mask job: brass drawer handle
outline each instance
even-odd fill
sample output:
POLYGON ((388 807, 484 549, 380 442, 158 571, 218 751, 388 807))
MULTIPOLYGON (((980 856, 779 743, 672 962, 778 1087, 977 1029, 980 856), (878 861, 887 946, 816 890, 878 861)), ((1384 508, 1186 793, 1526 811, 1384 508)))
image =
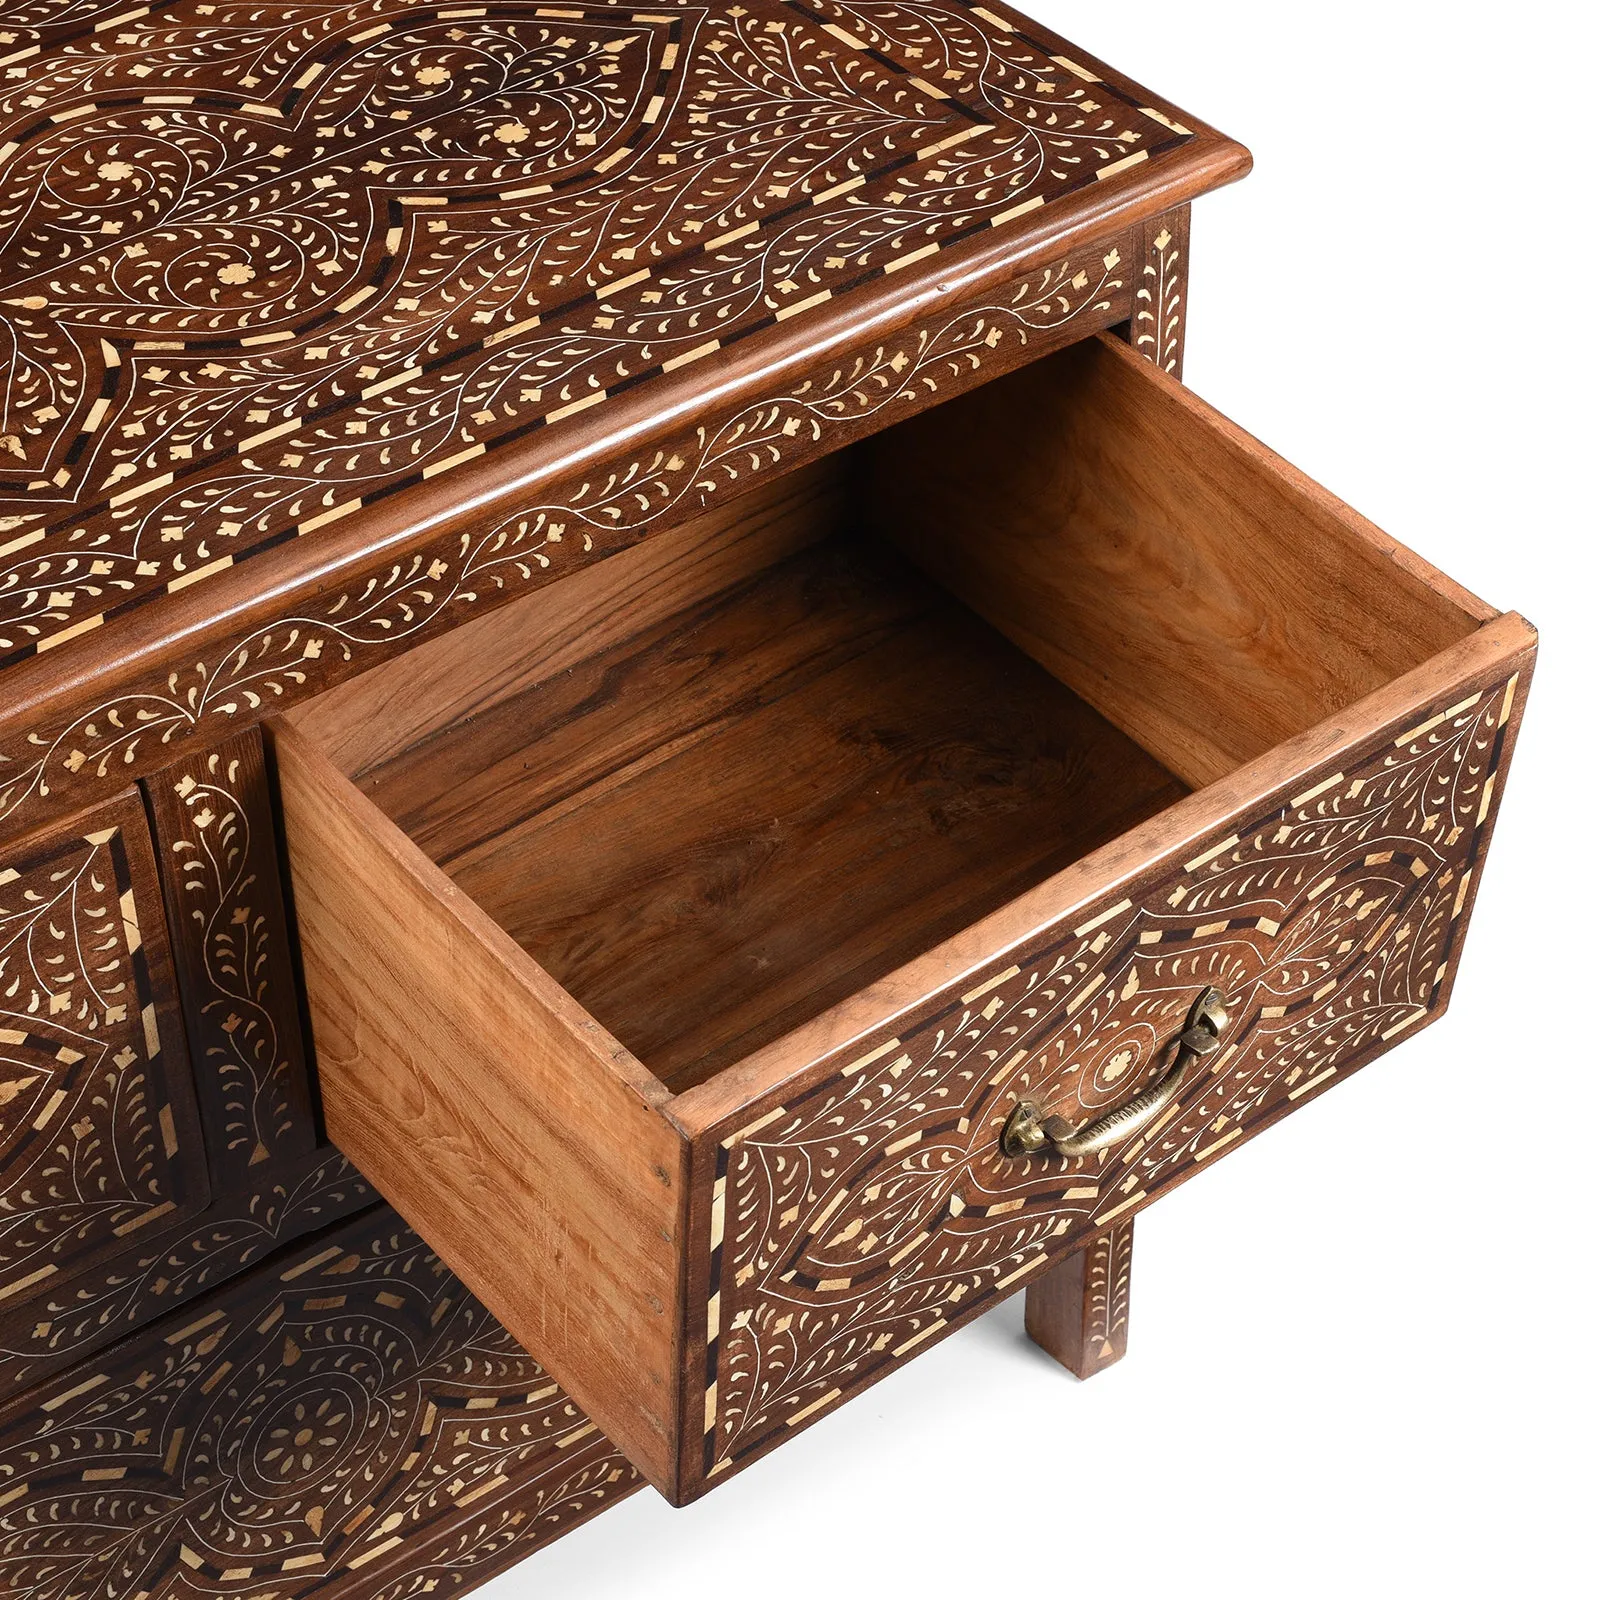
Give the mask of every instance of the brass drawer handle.
POLYGON ((1159 1081, 1123 1105, 1075 1130, 1059 1116, 1045 1115, 1034 1101, 1019 1101, 1007 1121, 1000 1140, 1006 1156, 1031 1156, 1050 1145, 1058 1156, 1071 1159, 1092 1154, 1133 1136, 1173 1104, 1190 1063, 1213 1054, 1219 1048, 1221 1031, 1227 1023, 1226 997, 1215 988, 1207 988, 1195 1002, 1178 1044, 1173 1066, 1159 1081))

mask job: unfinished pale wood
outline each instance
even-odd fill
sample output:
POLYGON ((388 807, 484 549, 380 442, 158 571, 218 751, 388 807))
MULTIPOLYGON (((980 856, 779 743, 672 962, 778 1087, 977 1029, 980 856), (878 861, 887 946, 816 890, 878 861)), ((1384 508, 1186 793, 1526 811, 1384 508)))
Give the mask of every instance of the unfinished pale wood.
POLYGON ((782 477, 766 480, 741 497, 414 649, 284 714, 346 772, 357 776, 464 719, 482 716, 508 699, 537 688, 613 643, 638 631, 646 618, 690 606, 837 530, 845 510, 847 454, 837 453, 782 477))
POLYGON ((636 605, 636 631, 546 682, 447 727, 361 777, 361 787, 477 902, 669 1087, 686 1088, 888 971, 1181 796, 1184 788, 1157 763, 1024 654, 876 540, 841 538, 805 551, 705 601, 676 611, 687 586, 668 583, 636 605))
POLYGON ((423 1229, 478 1296, 558 1369, 581 1405, 593 1395, 609 1433, 654 1483, 671 1493, 678 1392, 685 1145, 663 1112, 665 1091, 480 909, 460 893, 297 729, 272 723, 311 1020, 328 1132, 407 1218, 423 1229))
POLYGON ((866 495, 874 525, 1192 786, 1203 786, 1354 703, 1463 638, 1496 613, 1368 523, 1115 338, 1097 336, 864 443, 866 495))
POLYGON ((1061 1261, 1025 1291, 1025 1327, 1030 1339, 1083 1381, 1121 1360, 1127 1351, 1134 1221, 1131 1216, 1061 1261))

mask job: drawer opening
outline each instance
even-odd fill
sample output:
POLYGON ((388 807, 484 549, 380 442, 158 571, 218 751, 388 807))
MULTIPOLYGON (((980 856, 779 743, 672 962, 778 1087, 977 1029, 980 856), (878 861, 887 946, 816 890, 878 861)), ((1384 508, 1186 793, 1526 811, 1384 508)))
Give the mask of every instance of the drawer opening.
POLYGON ((890 429, 424 646, 288 716, 438 866, 673 1094, 702 1084, 934 948, 1180 800, 1426 661, 1494 615, 1108 339, 1092 340, 890 429))
POLYGON ((884 542, 848 531, 824 537, 680 606, 694 586, 682 580, 635 600, 629 624, 587 658, 528 682, 479 712, 448 721, 354 775, 360 788, 592 1015, 674 1092, 699 1082, 932 947, 1183 795, 1185 786, 1103 717, 884 542))

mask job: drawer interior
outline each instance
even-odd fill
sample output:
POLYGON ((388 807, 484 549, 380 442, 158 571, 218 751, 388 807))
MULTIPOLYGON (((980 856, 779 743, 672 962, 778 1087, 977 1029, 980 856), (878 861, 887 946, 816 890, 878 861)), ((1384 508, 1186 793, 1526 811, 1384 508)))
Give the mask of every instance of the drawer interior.
POLYGON ((629 605, 624 635, 550 677, 519 684, 489 707, 442 723, 353 774, 360 787, 476 902, 671 1089, 689 1087, 908 960, 1179 797, 1185 788, 1156 760, 896 551, 847 519, 841 529, 779 558, 695 601, 668 584, 629 605))
POLYGON ((429 644, 290 714, 290 719, 478 905, 675 1094, 708 1080, 1177 801, 1468 636, 1491 612, 1216 419, 1111 341, 1091 341, 887 431, 429 644))

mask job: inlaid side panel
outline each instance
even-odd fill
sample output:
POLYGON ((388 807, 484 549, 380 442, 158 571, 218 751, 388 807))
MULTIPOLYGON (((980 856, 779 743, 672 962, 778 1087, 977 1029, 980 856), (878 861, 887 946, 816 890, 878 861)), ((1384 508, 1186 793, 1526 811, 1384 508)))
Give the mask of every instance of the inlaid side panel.
POLYGON ((56 837, 0 848, 0 1314, 33 1316, 35 1304, 82 1271, 202 1212, 208 1200, 207 1171, 171 974, 164 919, 144 812, 130 790, 56 837))
POLYGON ((959 996, 945 994, 801 1080, 781 1104, 755 1104, 718 1130, 698 1223, 708 1269, 701 1468, 705 1481, 739 1467, 1241 1142, 1439 1015, 1446 1001, 1531 657, 1524 654, 1511 676, 1469 685, 1313 774, 1189 858, 1162 864, 1110 903, 1095 904, 1000 961, 959 996), (1139 1136, 1079 1159, 1004 1155, 999 1134, 1017 1100, 1031 1098, 1073 1126, 1120 1106, 1167 1071, 1190 1005, 1213 984, 1229 998, 1221 1050, 1194 1065, 1172 1107, 1139 1136))
POLYGON ((463 1593, 638 1487, 636 1474, 569 1398, 386 1206, 316 1238, 0 1412, 0 1590, 17 1600, 297 1600, 319 1594, 346 1600, 394 1600, 463 1593))
POLYGON ((252 731, 157 774, 146 786, 173 911, 174 951, 218 1189, 247 1186, 267 1168, 307 1155, 318 1143, 308 1088, 271 807, 259 732, 252 731))
MULTIPOLYGON (((158 775, 147 787, 158 839, 153 859, 144 811, 132 794, 122 803, 138 912, 142 954, 164 973, 177 967, 190 1047, 180 1082, 186 1120, 170 1118, 180 1151, 209 1183, 184 1189, 184 1199, 139 1228, 125 1228, 108 1209, 98 1212, 116 1240, 79 1262, 71 1282, 52 1274, 0 1301, 0 1396, 33 1384, 233 1275, 294 1238, 373 1202, 377 1196, 342 1155, 320 1144, 310 1105, 269 796, 255 732, 158 775), (156 875, 160 871, 172 917, 172 959, 156 875)), ((42 1227, 53 1213, 40 1206, 38 1188, 29 1188, 11 1224, 18 1237, 42 1227)), ((19 1091, 0 1116, 48 1150, 28 1120, 40 1109, 19 1091)), ((183 1029, 168 977, 162 1041, 170 1031, 182 1061, 183 1029)), ((65 928, 43 901, 20 902, 37 928, 65 928)), ((86 1119, 63 1103, 57 1120, 68 1130, 86 1119)))

